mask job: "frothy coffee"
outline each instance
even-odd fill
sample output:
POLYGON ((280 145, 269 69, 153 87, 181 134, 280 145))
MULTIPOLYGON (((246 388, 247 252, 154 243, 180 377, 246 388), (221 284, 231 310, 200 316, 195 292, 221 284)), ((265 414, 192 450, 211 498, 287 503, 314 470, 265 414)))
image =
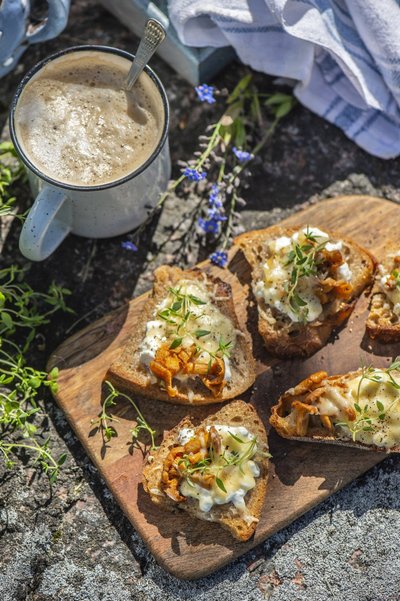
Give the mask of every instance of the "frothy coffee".
POLYGON ((18 101, 15 114, 15 126, 17 137, 24 153, 41 172, 60 182, 81 186, 101 185, 118 180, 135 171, 151 156, 160 139, 164 123, 164 115, 162 101, 156 85, 146 73, 142 73, 132 92, 125 92, 124 83, 132 62, 120 56, 109 52, 93 51, 77 51, 62 56, 45 65, 25 86, 18 101))

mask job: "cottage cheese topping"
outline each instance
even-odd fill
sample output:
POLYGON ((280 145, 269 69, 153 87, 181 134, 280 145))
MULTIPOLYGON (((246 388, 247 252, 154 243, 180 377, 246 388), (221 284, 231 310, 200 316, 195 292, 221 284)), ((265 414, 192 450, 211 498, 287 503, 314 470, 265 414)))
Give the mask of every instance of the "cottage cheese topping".
MULTIPOLYGON (((189 308, 191 316, 179 331, 182 348, 188 348, 195 344, 201 349, 196 361, 208 365, 211 356, 219 351, 221 341, 225 345, 229 345, 229 352, 223 355, 225 369, 224 379, 228 381, 232 379, 229 356, 226 356, 233 351, 235 345, 237 333, 232 322, 227 316, 223 315, 219 309, 213 302, 213 295, 201 281, 181 280, 175 288, 183 295, 194 297, 202 303, 190 303, 189 308)), ((177 338, 176 325, 167 320, 169 319, 173 322, 174 317, 170 315, 167 319, 160 318, 160 313, 172 307, 177 298, 171 293, 156 307, 153 320, 148 322, 146 328, 146 335, 140 347, 140 362, 148 367, 155 358, 156 353, 160 346, 177 338)))
MULTIPOLYGON (((323 311, 323 306, 316 292, 321 280, 321 275, 325 278, 324 274, 306 275, 299 279, 296 292, 305 304, 305 310, 300 313, 295 312, 289 301, 287 293, 293 267, 289 260, 289 253, 294 250, 295 244, 303 245, 307 243, 306 234, 311 234, 316 240, 318 244, 323 244, 323 248, 328 251, 342 251, 343 247, 342 241, 329 241, 329 235, 315 227, 309 227, 293 234, 291 237, 283 236, 268 243, 270 255, 262 267, 264 276, 263 280, 257 282, 255 286, 255 293, 257 297, 263 299, 267 305, 286 315, 294 322, 304 321, 311 322, 317 319, 323 311)), ((335 278, 350 282, 352 277, 351 271, 346 261, 338 267, 335 278)))

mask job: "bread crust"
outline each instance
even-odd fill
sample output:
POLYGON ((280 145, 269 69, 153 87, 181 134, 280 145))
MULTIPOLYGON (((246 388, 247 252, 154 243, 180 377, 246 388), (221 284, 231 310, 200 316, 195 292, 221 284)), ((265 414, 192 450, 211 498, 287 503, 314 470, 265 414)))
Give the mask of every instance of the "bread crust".
POLYGON ((115 386, 122 386, 140 395, 176 404, 185 404, 202 405, 222 402, 238 396, 251 387, 255 380, 255 361, 253 355, 251 338, 247 330, 240 327, 235 310, 231 286, 219 278, 206 274, 198 269, 184 271, 176 267, 162 266, 155 271, 155 281, 151 295, 144 307, 143 319, 127 343, 118 359, 111 365, 106 375, 106 379, 110 380, 115 386), (232 380, 225 385, 221 395, 216 398, 204 385, 199 378, 189 378, 185 381, 177 380, 176 387, 178 392, 176 396, 172 398, 160 386, 158 382, 152 381, 150 371, 141 364, 139 348, 145 336, 147 322, 154 318, 155 307, 167 296, 169 287, 174 287, 181 279, 188 279, 198 281, 204 281, 205 276, 208 285, 216 288, 218 298, 224 298, 224 300, 215 300, 213 304, 232 321, 233 328, 240 330, 241 334, 237 336, 234 350, 230 358, 232 376, 232 380))
POLYGON ((245 497, 246 505, 250 514, 256 519, 249 524, 231 503, 215 506, 207 513, 201 511, 196 500, 189 497, 185 502, 176 503, 161 490, 161 479, 163 464, 170 450, 177 442, 179 431, 184 428, 194 428, 201 425, 210 426, 214 424, 246 427, 250 432, 256 436, 260 448, 267 451, 268 445, 265 428, 254 407, 241 400, 236 400, 230 402, 215 413, 206 418, 202 423, 195 426, 189 416, 184 418, 181 422, 165 435, 160 447, 149 455, 149 459, 143 470, 143 486, 153 502, 160 507, 173 512, 183 510, 198 519, 217 523, 232 534, 232 536, 241 541, 247 541, 254 533, 261 513, 267 488, 268 470, 268 457, 263 457, 261 461, 257 462, 260 468, 260 475, 257 479, 256 486, 247 493, 245 497))
MULTIPOLYGON (((371 339, 376 339, 383 343, 395 343, 400 341, 400 317, 395 314, 393 310, 393 303, 388 297, 379 285, 378 280, 381 276, 378 265, 378 269, 372 291, 370 306, 370 311, 366 323, 366 331, 371 339)), ((400 245, 398 246, 391 244, 386 247, 382 261, 380 263, 385 271, 390 273, 394 268, 399 267, 394 261, 394 256, 399 255, 400 245)))
MULTIPOLYGON (((274 427, 278 434, 284 438, 306 442, 328 443, 382 453, 400 453, 400 445, 390 448, 379 447, 375 445, 370 445, 360 442, 342 438, 334 431, 330 432, 322 426, 309 425, 305 436, 300 436, 295 433, 297 431, 293 424, 288 423, 283 418, 292 412, 292 403, 297 400, 302 400, 302 396, 306 391, 308 379, 301 381, 296 387, 289 390, 280 396, 276 405, 271 408, 270 424, 274 427)), ((323 382, 328 382, 330 386, 336 386, 340 389, 340 384, 349 380, 362 374, 362 369, 345 374, 326 377, 323 382)))
MULTIPOLYGON (((370 252, 351 240, 337 233, 324 229, 331 239, 342 240, 349 255, 347 260, 353 273, 352 285, 353 289, 351 297, 346 301, 335 301, 325 305, 322 315, 317 319, 307 324, 295 323, 282 313, 277 310, 266 305, 263 299, 257 298, 259 315, 258 322, 258 328, 268 352, 281 358, 296 357, 308 357, 323 347, 334 329, 344 323, 353 311, 357 299, 361 294, 372 282, 376 264, 376 260, 370 252)), ((252 269, 253 288, 256 282, 263 279, 262 264, 267 256, 266 242, 284 236, 290 236, 307 226, 305 224, 297 227, 289 227, 277 225, 265 229, 248 232, 238 236, 233 243, 241 248, 252 269)))

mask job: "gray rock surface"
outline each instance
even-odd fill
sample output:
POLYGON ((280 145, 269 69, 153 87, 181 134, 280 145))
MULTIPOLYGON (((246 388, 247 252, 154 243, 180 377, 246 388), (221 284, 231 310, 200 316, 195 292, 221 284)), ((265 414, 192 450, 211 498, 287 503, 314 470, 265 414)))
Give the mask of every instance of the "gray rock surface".
MULTIPOLYGON (((49 397, 45 403, 51 419, 48 427, 56 454, 70 453, 57 485, 52 491, 45 476, 36 471, 23 454, 15 470, 1 473, 0 504, 0 600, 7 601, 154 601, 196 600, 297 601, 395 601, 400 599, 400 543, 399 458, 386 458, 381 464, 240 559, 215 574, 195 582, 181 582, 160 569, 122 513, 59 410, 49 397)), ((333 127, 299 106, 286 120, 253 168, 251 184, 245 195, 248 203, 242 215, 245 228, 269 226, 298 208, 300 204, 342 194, 370 193, 400 202, 400 169, 398 161, 381 161, 365 154, 333 127)), ((171 197, 161 216, 147 227, 136 255, 120 249, 121 238, 95 242, 70 236, 57 252, 44 264, 28 265, 30 284, 43 290, 53 278, 70 288, 76 316, 57 315, 51 328, 43 331, 45 346, 33 350, 32 361, 43 368, 48 354, 69 334, 149 287, 154 265, 171 260, 182 250, 180 237, 187 225, 197 197, 186 198, 171 197), (182 224, 176 229, 176 213, 182 214, 182 224)), ((108 44, 134 50, 137 44, 131 33, 92 0, 78 0, 73 3, 69 28, 56 40, 31 48, 16 71, 0 82, 0 118, 3 124, 15 86, 28 67, 60 47, 88 42, 108 44)), ((173 161, 190 156, 196 135, 217 113, 218 108, 195 104, 192 89, 156 58, 153 63, 166 84, 172 110, 171 143, 173 161)), ((17 251, 19 225, 14 222, 3 250, 3 263, 27 264, 17 251)), ((232 87, 245 68, 233 64, 218 78, 218 86, 232 87)), ((194 263, 209 252, 197 243, 182 252, 181 263, 194 263)), ((272 89, 271 79, 256 74, 257 84, 266 90, 272 89)), ((29 193, 23 185, 17 197, 24 206, 29 193)))

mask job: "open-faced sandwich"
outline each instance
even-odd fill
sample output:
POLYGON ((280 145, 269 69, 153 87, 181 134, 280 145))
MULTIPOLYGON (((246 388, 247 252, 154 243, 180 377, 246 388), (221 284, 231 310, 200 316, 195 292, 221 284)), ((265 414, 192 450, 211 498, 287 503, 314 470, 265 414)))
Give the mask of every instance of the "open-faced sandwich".
POLYGON ((386 369, 366 367, 344 375, 329 376, 323 371, 314 373, 281 396, 277 404, 272 409, 270 423, 281 436, 292 439, 333 443, 389 452, 400 452, 400 361, 396 360, 386 369))
POLYGON ((265 429, 253 407, 238 399, 230 403, 195 427, 187 417, 167 434, 158 450, 151 454, 143 472, 143 485, 154 503, 171 511, 181 509, 199 519, 218 523, 240 541, 246 541, 252 536, 258 523, 266 491, 269 456, 265 429))
POLYGON ((383 261, 378 266, 371 300, 370 311, 366 324, 366 328, 369 336, 373 339, 377 339, 381 342, 387 343, 400 342, 400 248, 393 247, 387 250, 386 255, 383 261))
POLYGON ((258 303, 259 321, 259 330, 268 351, 280 357, 309 356, 324 346, 334 327, 339 326, 348 318, 352 311, 357 298, 372 281, 376 263, 370 253, 352 241, 313 226, 293 227, 274 226, 266 229, 245 233, 235 239, 235 244, 240 246, 252 268, 252 278, 253 290, 258 303))
POLYGON ((163 266, 156 270, 153 292, 146 305, 142 320, 119 358, 111 366, 106 377, 117 385, 122 385, 144 396, 181 404, 206 404, 219 402, 236 397, 249 388, 255 381, 255 367, 252 351, 251 339, 247 331, 240 327, 235 311, 231 286, 219 279, 198 270, 186 271, 172 267, 163 266))

